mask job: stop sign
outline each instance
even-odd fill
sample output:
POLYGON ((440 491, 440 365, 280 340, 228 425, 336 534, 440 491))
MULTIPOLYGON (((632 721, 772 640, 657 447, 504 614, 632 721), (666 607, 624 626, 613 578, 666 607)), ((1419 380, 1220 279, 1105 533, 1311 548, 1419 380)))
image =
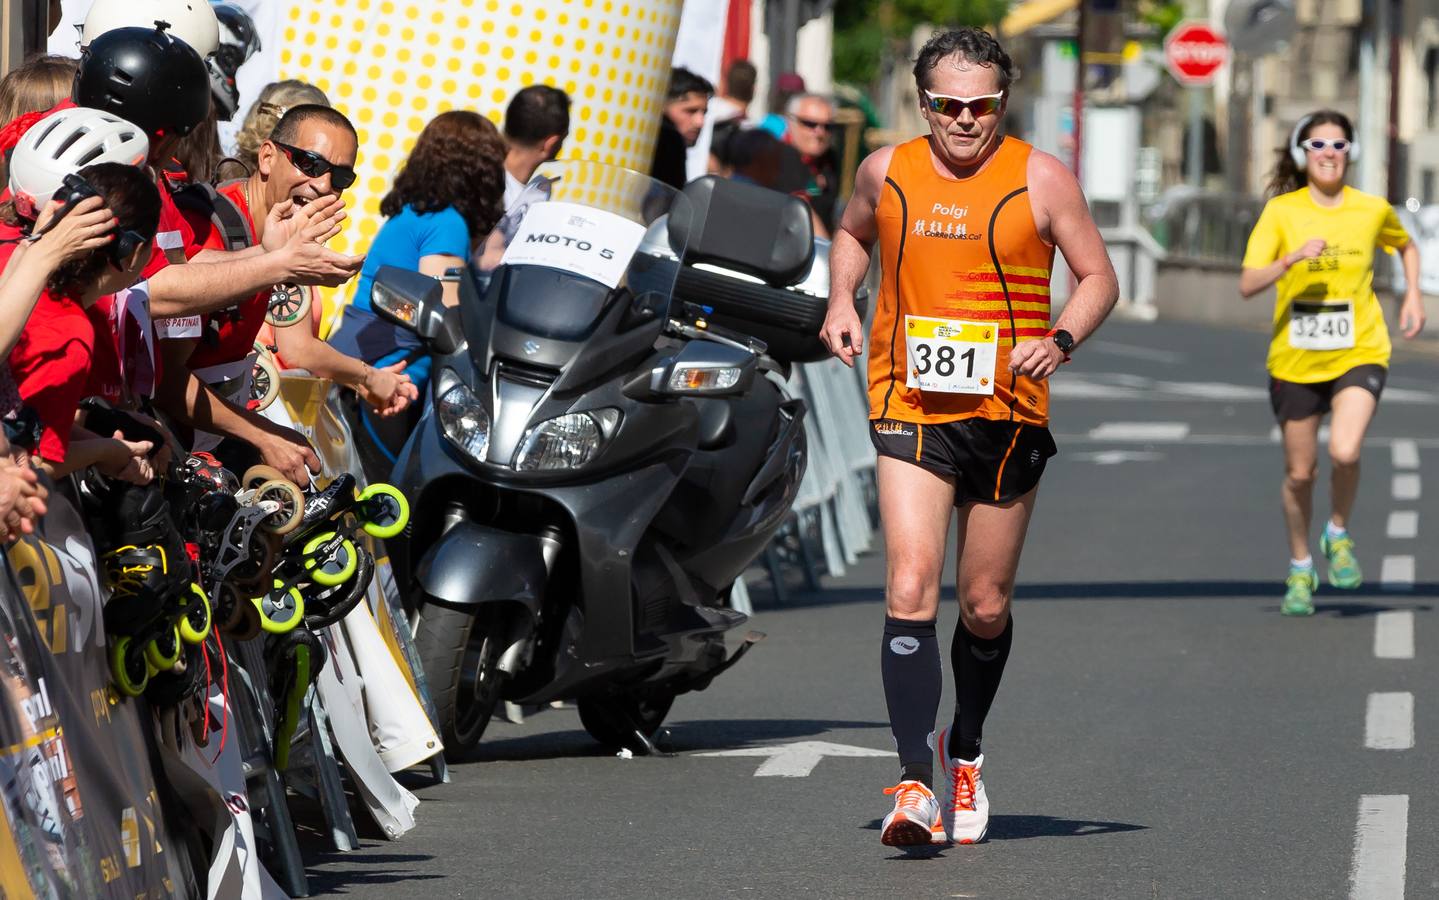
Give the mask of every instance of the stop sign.
POLYGON ((1210 84, 1218 70, 1229 60, 1229 45, 1222 33, 1207 23, 1190 19, 1175 26, 1166 37, 1164 46, 1167 66, 1172 75, 1184 85, 1201 86, 1210 84))

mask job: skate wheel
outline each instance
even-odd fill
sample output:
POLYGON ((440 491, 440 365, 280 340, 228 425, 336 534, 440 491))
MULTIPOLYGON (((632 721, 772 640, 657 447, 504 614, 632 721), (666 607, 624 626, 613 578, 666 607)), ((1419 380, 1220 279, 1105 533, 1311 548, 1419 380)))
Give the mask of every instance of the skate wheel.
POLYGON ((254 364, 249 402, 248 407, 255 411, 264 411, 279 396, 279 371, 268 349, 262 345, 257 343, 255 348, 259 351, 254 364))
POLYGON ((252 466, 246 470, 241 480, 241 485, 244 490, 253 490, 265 482, 275 480, 286 480, 283 474, 273 467, 261 464, 252 466))
POLYGON ((284 327, 304 319, 310 311, 311 301, 309 289, 305 287, 291 284, 278 284, 273 287, 264 321, 272 327, 284 327))
POLYGON ((171 670, 182 656, 183 650, 178 628, 172 626, 158 637, 150 641, 145 647, 144 651, 145 661, 152 667, 155 672, 162 672, 171 670))
POLYGON ((409 505, 403 494, 393 486, 382 482, 367 486, 359 495, 358 502, 363 520, 362 529, 373 538, 387 539, 402 533, 409 520, 409 505))
POLYGON ((192 582, 191 590, 195 597, 194 605, 178 623, 178 632, 181 639, 187 644, 201 644, 210 633, 212 621, 212 610, 208 599, 200 587, 192 582))
POLYGON ((237 617, 237 624, 229 630, 231 635, 236 641, 244 641, 252 639, 261 634, 263 621, 261 613, 255 602, 245 602, 240 605, 240 611, 237 617))
POLYGON ((304 604, 303 595, 294 587, 286 588, 283 582, 277 579, 274 583, 274 590, 253 601, 255 608, 259 611, 261 628, 268 633, 279 634, 285 633, 296 627, 303 619, 304 604))
POLYGON ((234 633, 243 623, 243 610, 250 605, 244 602, 239 590, 234 584, 227 582, 219 585, 215 593, 216 600, 211 613, 219 619, 219 627, 229 633, 234 633))
POLYGON ((322 558, 316 559, 311 555, 320 552, 324 544, 335 538, 336 532, 325 532, 312 539, 304 547, 306 569, 312 581, 323 586, 330 587, 342 584, 354 574, 358 561, 356 547, 348 538, 342 538, 340 544, 322 558))
POLYGON ((125 696, 134 697, 140 696, 148 684, 150 675, 149 666, 144 655, 134 648, 133 638, 129 636, 118 636, 109 649, 109 662, 111 674, 118 691, 125 696))
POLYGON ((305 503, 304 495, 298 487, 288 480, 271 480, 260 484, 256 490, 255 500, 272 500, 278 502, 281 507, 279 511, 269 517, 261 524, 261 528, 275 534, 288 534, 300 525, 304 515, 305 503))

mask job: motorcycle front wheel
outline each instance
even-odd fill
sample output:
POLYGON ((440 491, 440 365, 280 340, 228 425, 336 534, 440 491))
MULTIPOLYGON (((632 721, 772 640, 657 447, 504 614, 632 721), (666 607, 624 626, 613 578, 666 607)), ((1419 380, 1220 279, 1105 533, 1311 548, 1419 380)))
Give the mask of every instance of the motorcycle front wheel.
POLYGON ((499 702, 508 676, 498 668, 508 629, 504 618, 493 609, 461 610, 430 603, 421 607, 419 626, 415 635, 416 646, 426 678, 430 686, 447 759, 458 762, 473 756, 499 702))
POLYGON ((607 747, 627 749, 635 753, 644 753, 646 749, 634 733, 638 729, 649 740, 655 736, 671 708, 675 698, 673 693, 662 692, 641 694, 630 693, 605 695, 585 698, 578 701, 577 706, 582 725, 595 740, 607 747))

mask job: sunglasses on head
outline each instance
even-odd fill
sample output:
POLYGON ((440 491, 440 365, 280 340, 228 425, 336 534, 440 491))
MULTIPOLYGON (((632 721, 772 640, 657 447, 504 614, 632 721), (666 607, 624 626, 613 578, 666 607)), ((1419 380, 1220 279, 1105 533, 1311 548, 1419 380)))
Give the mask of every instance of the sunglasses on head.
POLYGON ((1309 151, 1318 152, 1331 148, 1340 153, 1346 153, 1353 142, 1346 139, 1330 139, 1310 138, 1300 142, 1301 146, 1309 151))
POLYGON ((330 172, 332 186, 338 190, 344 190, 353 185, 357 176, 352 167, 335 164, 319 154, 276 141, 271 142, 287 156, 292 165, 309 178, 318 178, 330 172))
POLYGON ((950 118, 956 118, 967 108, 975 118, 997 113, 1004 104, 1004 92, 969 98, 938 94, 925 90, 928 108, 934 113, 950 118))
POLYGON ((833 123, 829 122, 807 119, 796 116, 792 116, 793 120, 798 124, 804 127, 812 130, 828 132, 833 128, 833 123))

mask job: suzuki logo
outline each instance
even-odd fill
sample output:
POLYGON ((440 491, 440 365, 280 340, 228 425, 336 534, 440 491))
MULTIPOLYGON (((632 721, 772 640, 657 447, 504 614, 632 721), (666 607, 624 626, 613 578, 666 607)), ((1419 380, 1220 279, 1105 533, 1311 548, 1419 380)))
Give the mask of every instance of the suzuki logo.
POLYGON ((528 340, 523 344, 523 349, 526 354, 531 356, 539 352, 540 346, 538 343, 532 340, 528 340))

